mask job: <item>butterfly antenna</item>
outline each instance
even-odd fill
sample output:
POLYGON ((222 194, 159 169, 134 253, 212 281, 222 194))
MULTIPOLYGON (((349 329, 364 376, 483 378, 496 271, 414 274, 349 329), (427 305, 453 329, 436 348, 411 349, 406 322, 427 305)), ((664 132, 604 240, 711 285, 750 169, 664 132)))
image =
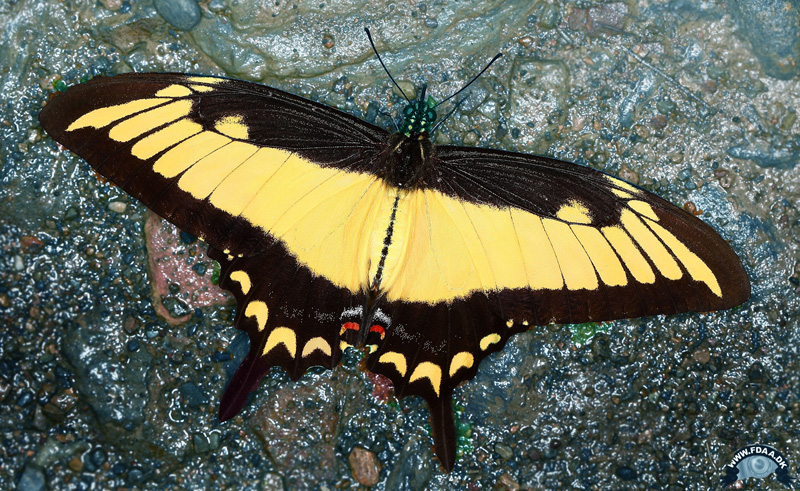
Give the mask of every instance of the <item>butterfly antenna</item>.
POLYGON ((466 96, 455 103, 454 107, 440 120, 433 127, 430 131, 431 136, 435 132, 437 128, 445 122, 448 118, 452 116, 459 106, 469 98, 469 96, 466 96))
POLYGON ((375 45, 370 32, 368 28, 364 27, 365 31, 367 35, 372 48, 378 59, 380 63, 392 82, 397 88, 408 103, 411 104, 411 102, 399 85, 392 76, 391 74, 382 60, 380 55, 375 45))
POLYGON ((453 98, 469 87, 472 83, 476 81, 483 73, 487 71, 496 60, 503 56, 503 53, 499 53, 492 58, 492 59, 483 70, 476 75, 471 81, 455 93, 443 100, 438 103, 433 107, 437 107, 447 101, 453 98))

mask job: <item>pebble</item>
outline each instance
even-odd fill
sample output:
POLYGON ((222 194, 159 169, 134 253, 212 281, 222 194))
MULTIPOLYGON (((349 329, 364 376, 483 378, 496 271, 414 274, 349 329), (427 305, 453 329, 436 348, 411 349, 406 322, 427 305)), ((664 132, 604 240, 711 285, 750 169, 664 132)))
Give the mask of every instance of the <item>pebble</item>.
POLYGON ((636 116, 641 106, 651 97, 655 90, 657 85, 657 76, 650 72, 648 72, 636 82, 632 92, 627 95, 620 103, 620 107, 618 120, 620 125, 626 128, 630 128, 636 120, 636 116))
MULTIPOLYGON (((398 85, 403 92, 410 100, 414 100, 416 97, 416 88, 413 83, 405 80, 399 80, 398 85)), ((402 95, 397 88, 398 87, 393 86, 392 89, 394 94, 402 97, 402 95)))
POLYGON ((676 104, 669 100, 661 100, 656 103, 656 108, 658 112, 665 115, 673 112, 676 108, 676 104))
POLYGON ((477 131, 471 130, 464 136, 463 141, 464 145, 469 146, 476 146, 479 141, 480 136, 477 131))
POLYGON ((729 156, 740 159, 749 160, 764 168, 773 167, 784 169, 790 169, 794 167, 800 159, 800 150, 793 149, 789 145, 782 147, 768 147, 762 144, 757 144, 752 146, 745 145, 728 148, 726 152, 729 156))
POLYGON ((84 463, 83 462, 79 456, 73 456, 68 463, 68 467, 72 470, 76 472, 80 472, 82 471, 84 467, 84 463))
POLYGON ((542 9, 538 18, 538 26, 544 29, 552 29, 556 27, 560 20, 560 14, 558 6, 554 4, 547 3, 542 9))
POLYGON ((211 452, 215 450, 219 447, 219 441, 220 437, 218 432, 213 432, 207 436, 201 433, 195 433, 192 438, 194 451, 199 454, 211 452))
POLYGON ((498 479, 496 488, 498 489, 510 491, 518 491, 520 488, 520 486, 509 473, 503 473, 498 479))
POLYGON ((379 481, 379 477, 381 466, 377 457, 374 453, 360 447, 354 447, 348 457, 352 475, 355 480, 360 484, 366 486, 375 486, 379 481))
POLYGON ((88 456, 93 465, 98 468, 104 464, 107 460, 107 453, 104 449, 100 447, 96 447, 90 452, 88 456))
POLYGON ((118 201, 114 201, 109 203, 108 208, 111 211, 117 213, 123 213, 125 212, 127 208, 127 204, 124 202, 118 201))
POLYGON ((693 356, 694 361, 703 364, 707 364, 710 360, 710 354, 708 349, 702 348, 694 352, 692 356, 693 356))
POLYGON ((171 25, 177 29, 186 31, 190 31, 200 22, 201 16, 201 12, 200 8, 195 0, 155 0, 154 4, 157 12, 171 25))
POLYGON ((34 397, 32 391, 26 390, 19 394, 15 404, 21 407, 24 407, 33 402, 34 397))
POLYGON ((17 491, 45 491, 45 476, 41 468, 32 464, 28 464, 25 468, 20 479, 17 483, 17 491))
POLYGON ((623 480, 628 481, 636 479, 637 474, 631 467, 625 466, 619 466, 615 472, 616 476, 623 480))
POLYGON ((495 452, 502 458, 506 460, 510 460, 513 456, 513 451, 511 447, 502 443, 497 443, 494 447, 495 452))
POLYGON ((271 472, 272 473, 267 473, 261 481, 261 489, 272 491, 282 491, 285 489, 283 485, 283 480, 280 474, 275 473, 271 472))
POLYGON ((35 428, 41 431, 46 431, 48 427, 48 423, 47 416, 44 411, 43 406, 36 405, 34 413, 33 424, 35 428))
POLYGON ((129 471, 127 477, 128 482, 132 484, 138 483, 142 480, 144 476, 144 472, 138 468, 134 468, 129 471))
POLYGON ((197 239, 198 238, 189 233, 181 230, 179 235, 180 239, 183 244, 188 245, 194 243, 197 239))
POLYGON ((203 404, 208 404, 208 399, 204 393, 196 383, 188 382, 181 385, 179 389, 183 401, 191 408, 195 408, 203 404))
POLYGON ((658 114, 651 118, 650 122, 650 126, 656 129, 662 129, 666 127, 667 121, 666 117, 662 114, 658 114))
POLYGON ((22 257, 18 255, 15 255, 13 259, 14 263, 14 269, 18 271, 22 271, 24 268, 24 263, 22 257))
POLYGON ((110 10, 115 11, 119 10, 122 6, 122 0, 100 0, 100 3, 106 8, 110 10))
POLYGON ((215 352, 211 357, 211 361, 214 362, 223 362, 228 361, 231 359, 231 355, 227 352, 223 351, 219 352, 215 352))

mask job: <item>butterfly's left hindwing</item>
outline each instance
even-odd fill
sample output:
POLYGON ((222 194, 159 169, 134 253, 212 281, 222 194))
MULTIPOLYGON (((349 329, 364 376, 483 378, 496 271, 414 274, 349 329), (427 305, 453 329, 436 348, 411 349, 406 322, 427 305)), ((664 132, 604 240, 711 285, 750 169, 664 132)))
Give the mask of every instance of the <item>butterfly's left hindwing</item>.
POLYGON ((209 250, 209 256, 221 264, 220 286, 234 293, 237 303, 235 325, 249 334, 251 349, 229 384, 220 403, 220 419, 224 421, 236 415, 245 403, 250 392, 255 389, 262 376, 273 366, 281 366, 295 381, 313 366, 321 366, 329 369, 338 365, 342 354, 341 329, 347 322, 360 324, 362 319, 363 294, 354 295, 346 289, 337 287, 324 278, 312 275, 308 269, 300 266, 279 244, 274 244, 255 255, 239 258, 233 257, 213 248, 209 250))

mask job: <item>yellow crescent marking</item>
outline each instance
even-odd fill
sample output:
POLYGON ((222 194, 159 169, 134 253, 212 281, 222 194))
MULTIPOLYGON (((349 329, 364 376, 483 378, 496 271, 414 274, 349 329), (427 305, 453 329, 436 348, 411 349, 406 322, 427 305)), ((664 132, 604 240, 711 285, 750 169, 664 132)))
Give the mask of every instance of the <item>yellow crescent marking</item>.
POLYGON ((332 352, 330 344, 322 337, 314 337, 307 342, 304 347, 302 353, 303 358, 307 357, 315 351, 320 351, 326 355, 331 356, 332 352))
POLYGON ((153 167, 154 171, 167 178, 171 178, 180 174, 201 159, 205 157, 214 151, 231 142, 229 138, 210 131, 204 131, 185 140, 179 144, 173 147, 158 158, 153 167))
POLYGON ((482 351, 484 351, 488 349, 490 345, 498 343, 501 339, 500 335, 496 333, 493 333, 483 337, 480 341, 479 345, 482 351))
POLYGON ((442 376, 442 371, 440 367, 431 362, 423 362, 417 365, 410 377, 409 383, 412 383, 426 377, 431 384, 437 396, 439 396, 442 376))
POLYGON ((592 227, 580 225, 571 225, 572 229, 588 255, 601 280, 607 285, 612 286, 619 286, 626 285, 628 281, 627 276, 617 255, 607 241, 599 231, 592 227))
POLYGON ((340 345, 339 345, 341 353, 342 351, 343 353, 345 349, 352 346, 350 344, 344 341, 340 341, 340 345))
POLYGON ((377 351, 378 346, 374 344, 368 346, 370 355, 371 354, 373 353, 376 351, 377 351))
POLYGON ((238 282, 242 291, 242 293, 246 295, 249 291, 251 287, 251 281, 249 275, 244 271, 239 270, 232 273, 230 275, 231 280, 238 282))
POLYGON ((645 284, 652 284, 655 280, 655 275, 647 261, 632 241, 629 235, 620 226, 610 226, 602 228, 602 233, 615 250, 635 279, 639 282, 645 284))
POLYGON ((158 127, 187 116, 191 111, 193 102, 190 100, 180 100, 140 113, 125 120, 115 125, 109 132, 109 137, 118 142, 127 142, 141 135, 158 127))
POLYGON ((696 255, 690 250, 671 233, 658 224, 654 223, 649 223, 650 226, 681 262, 695 281, 699 281, 705 283, 714 294, 721 298, 722 294, 721 289, 715 276, 708 266, 696 255))
POLYGON ((155 93, 155 97, 160 97, 173 98, 186 97, 192 95, 192 91, 188 87, 181 85, 173 84, 155 93))
POLYGON ((266 355, 280 344, 283 344, 293 359, 296 353, 296 336, 293 330, 287 327, 276 327, 269 335, 261 356, 266 355))
POLYGON ((649 203, 639 200, 631 200, 626 204, 631 208, 638 213, 654 221, 659 221, 659 219, 655 212, 649 203))
POLYGON ((543 224, 557 257, 566 286, 571 290, 587 289, 594 290, 599 287, 597 275, 586 252, 568 224, 552 219, 543 219, 543 224))
POLYGON ((405 376, 407 369, 407 364, 405 356, 397 352, 387 352, 382 354, 378 360, 379 363, 392 364, 401 376, 405 376))
POLYGON ((639 190, 632 185, 622 180, 613 177, 609 175, 603 175, 606 179, 617 187, 621 188, 634 194, 635 195, 639 195, 639 190))
POLYGON ((522 322, 523 326, 528 326, 529 324, 530 323, 526 320, 525 320, 522 322))
POLYGON ((556 218, 567 222, 583 224, 588 224, 592 222, 592 219, 588 209, 581 203, 575 200, 571 200, 566 204, 560 207, 556 214, 556 218))
POLYGON ((259 332, 265 328, 267 322, 269 310, 266 304, 262 301, 253 301, 248 303, 245 309, 245 317, 255 317, 257 322, 259 332))
POLYGON ((506 323, 507 327, 510 328, 514 325, 514 320, 512 319, 508 319, 506 323))
POLYGON ((247 126, 244 122, 244 117, 241 115, 229 115, 215 122, 214 129, 220 133, 229 137, 236 139, 244 140, 248 139, 249 131, 247 126))
POLYGON ((205 199, 212 193, 220 182, 224 179, 235 169, 254 154, 259 149, 255 145, 238 141, 233 141, 212 152, 198 161, 183 174, 177 183, 179 187, 198 199, 205 199))
POLYGON ((131 149, 131 154, 142 160, 149 159, 164 150, 202 131, 202 126, 188 119, 182 119, 147 136, 136 143, 131 149))
POLYGON ((67 129, 67 132, 86 127, 101 128, 128 116, 164 103, 166 102, 162 99, 149 99, 140 99, 117 105, 97 109, 85 114, 72 123, 67 129))
POLYGON ((661 274, 670 279, 675 280, 680 279, 684 274, 672 255, 665 247, 662 243, 633 212, 627 209, 623 209, 621 213, 620 220, 623 226, 630 234, 647 254, 661 274))
POLYGON ((461 369, 464 368, 468 369, 472 367, 474 362, 474 357, 471 353, 467 352, 458 352, 452 359, 449 370, 449 376, 452 377, 461 369))

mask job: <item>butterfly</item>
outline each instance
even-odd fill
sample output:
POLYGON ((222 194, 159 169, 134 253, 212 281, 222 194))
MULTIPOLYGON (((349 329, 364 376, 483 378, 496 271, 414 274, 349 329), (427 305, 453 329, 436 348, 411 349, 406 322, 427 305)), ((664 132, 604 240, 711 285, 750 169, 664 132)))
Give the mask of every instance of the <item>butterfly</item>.
POLYGON ((132 73, 92 79, 53 96, 40 113, 39 122, 51 137, 88 162, 97 171, 168 221, 209 243, 209 256, 220 263, 220 286, 234 294, 237 304, 234 326, 250 335, 250 349, 221 398, 219 416, 222 422, 238 414, 261 379, 272 367, 282 367, 294 381, 315 365, 333 369, 350 346, 365 349, 365 369, 391 379, 397 396, 420 395, 429 405, 435 452, 446 472, 452 470, 456 456, 456 434, 452 403, 453 389, 475 376, 481 360, 502 348, 512 335, 548 323, 572 323, 732 308, 750 296, 750 282, 736 254, 716 232, 698 218, 639 187, 592 168, 545 157, 491 149, 436 145, 430 138, 438 105, 422 93, 404 109, 404 123, 393 133, 325 105, 256 83, 220 77, 174 73, 132 73))

